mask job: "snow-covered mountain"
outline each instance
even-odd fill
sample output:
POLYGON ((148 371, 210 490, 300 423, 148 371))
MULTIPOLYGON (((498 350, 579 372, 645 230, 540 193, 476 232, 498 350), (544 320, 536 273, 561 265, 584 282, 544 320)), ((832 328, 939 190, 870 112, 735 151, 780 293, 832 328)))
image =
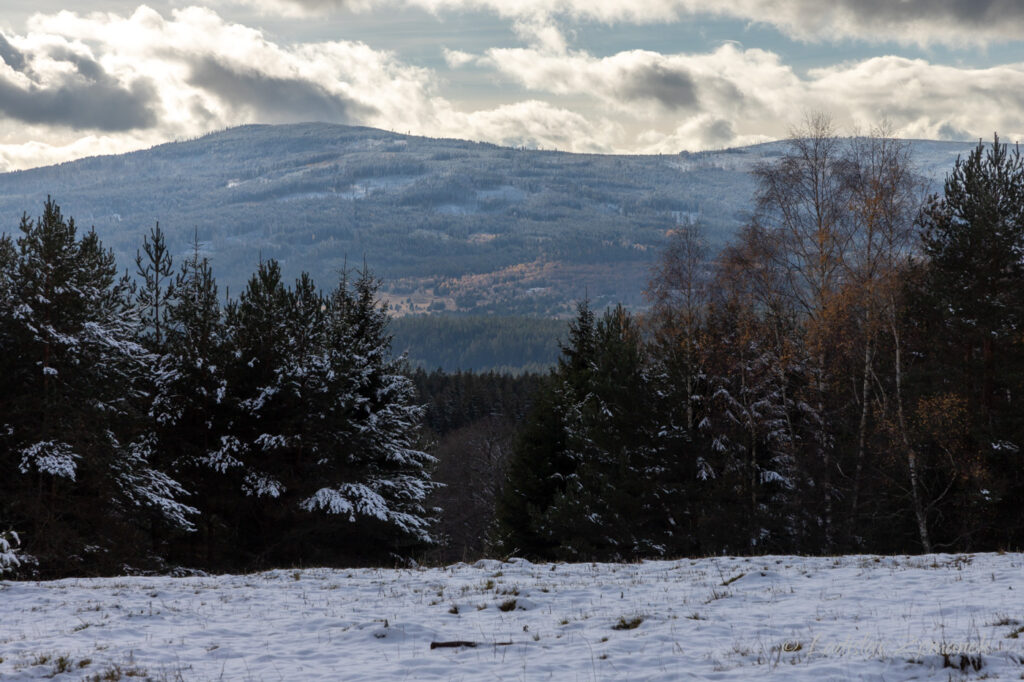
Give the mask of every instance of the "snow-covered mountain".
MULTIPOLYGON (((247 126, 137 152, 0 175, 0 230, 14 232, 22 212, 36 214, 49 194, 83 227, 93 226, 125 267, 131 266, 144 233, 159 220, 175 252, 185 254, 195 233, 212 258, 220 284, 237 293, 261 257, 279 259, 288 277, 308 270, 323 287, 332 286, 341 267, 366 264, 381 277, 398 313, 434 310, 546 314, 569 311, 573 300, 588 294, 599 307, 614 300, 639 305, 651 264, 667 231, 682 222, 701 220, 712 244, 723 244, 748 215, 754 185, 749 169, 782 153, 783 142, 721 151, 652 156, 585 155, 509 148, 465 141, 406 136, 375 129, 322 124, 281 126, 247 126)), ((973 144, 915 140, 915 159, 923 174, 937 182, 973 144)))

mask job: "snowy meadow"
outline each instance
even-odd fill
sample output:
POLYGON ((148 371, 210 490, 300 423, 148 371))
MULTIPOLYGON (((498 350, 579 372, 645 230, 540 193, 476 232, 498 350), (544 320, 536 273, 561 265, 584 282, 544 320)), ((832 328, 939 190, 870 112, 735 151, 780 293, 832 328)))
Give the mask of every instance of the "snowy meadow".
POLYGON ((533 680, 680 679, 900 680, 1017 679, 1024 677, 1024 554, 967 555, 715 558, 623 564, 535 564, 523 560, 483 561, 440 568, 279 570, 238 576, 138 577, 0 583, 0 679, 308 680, 459 679, 533 680))

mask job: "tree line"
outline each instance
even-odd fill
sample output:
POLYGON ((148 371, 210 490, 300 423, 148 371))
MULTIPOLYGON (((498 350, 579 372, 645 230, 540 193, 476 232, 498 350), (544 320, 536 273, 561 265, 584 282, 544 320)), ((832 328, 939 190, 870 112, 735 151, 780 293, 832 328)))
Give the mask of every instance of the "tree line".
POLYGON ((321 293, 307 274, 287 286, 275 261, 261 262, 239 297, 221 301, 210 265, 195 243, 192 254, 175 268, 158 224, 146 238, 136 260, 136 277, 118 277, 113 253, 104 249, 93 230, 83 235, 50 199, 38 219, 22 218, 19 237, 0 236, 0 555, 0 567, 46 576, 72 573, 105 573, 181 565, 222 571, 295 564, 390 561, 432 541, 430 515, 423 503, 433 486, 428 470, 433 458, 417 446, 422 411, 402 360, 391 357, 386 308, 377 304, 377 281, 365 269, 351 278, 346 272, 330 294, 321 293))
POLYGON ((697 226, 677 229, 651 279, 649 312, 637 318, 621 307, 598 314, 582 303, 558 361, 525 422, 508 466, 507 485, 498 500, 494 545, 499 552, 572 561, 705 554, 971 551, 1019 547, 1024 537, 1024 410, 1024 161, 997 138, 956 162, 940 195, 924 196, 906 144, 883 134, 840 139, 827 116, 813 116, 795 133, 782 157, 757 167, 757 207, 744 230, 712 259, 697 226))
POLYGON ((675 229, 651 277, 647 312, 579 305, 553 369, 543 376, 413 371, 391 352, 387 308, 377 301, 378 282, 369 272, 343 273, 331 293, 322 293, 307 274, 287 285, 275 261, 261 262, 238 298, 222 297, 198 242, 181 264, 173 263, 159 225, 144 239, 132 276, 118 277, 113 255, 48 200, 39 219, 22 218, 19 235, 0 237, 0 568, 40 576, 192 567, 218 571, 315 564, 391 563, 412 556, 440 561, 513 554, 545 559, 600 560, 709 554, 974 551, 1019 547, 1024 533, 1021 398, 1024 378, 1024 159, 997 139, 957 161, 939 195, 925 196, 907 145, 884 134, 840 139, 827 117, 815 116, 796 132, 782 155, 756 168, 756 207, 746 226, 721 252, 711 253, 697 224, 675 229))
POLYGON ((471 368, 476 372, 494 372, 516 374, 524 372, 546 372, 553 364, 558 354, 557 338, 564 335, 567 320, 561 319, 498 315, 460 315, 430 314, 395 317, 390 327, 396 350, 407 350, 410 364, 427 370, 440 369, 449 373, 471 368))

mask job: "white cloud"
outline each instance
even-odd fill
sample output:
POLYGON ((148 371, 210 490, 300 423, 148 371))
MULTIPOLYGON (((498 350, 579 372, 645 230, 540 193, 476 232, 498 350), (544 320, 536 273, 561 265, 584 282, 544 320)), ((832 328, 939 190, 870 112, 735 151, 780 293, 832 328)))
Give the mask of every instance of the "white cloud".
POLYGON ((905 44, 979 45, 994 41, 1019 40, 1024 30, 1024 4, 1017 0, 988 0, 976 2, 953 0, 729 0, 718 2, 707 0, 219 0, 226 3, 245 4, 266 12, 293 16, 317 14, 344 9, 357 11, 380 7, 411 6, 435 12, 485 10, 519 22, 522 27, 545 25, 551 17, 612 23, 650 24, 675 22, 695 16, 721 16, 773 26, 787 35, 803 40, 829 42, 837 39, 852 38, 872 42, 893 41, 905 44))
POLYGON ((116 151, 157 141, 193 136, 220 128, 254 122, 285 122, 319 120, 413 130, 435 118, 435 78, 430 71, 403 63, 388 52, 376 51, 362 43, 346 41, 288 45, 273 42, 262 31, 226 21, 211 10, 194 7, 174 11, 169 19, 144 5, 130 15, 61 13, 32 16, 25 36, 6 36, 0 49, 0 131, 5 145, 0 149, 0 166, 17 167, 49 161, 65 152, 67 158, 100 151, 116 151), (45 133, 39 124, 51 124, 45 133))
MULTIPOLYGON (((21 168, 99 153, 116 153, 240 124, 318 120, 358 124, 424 135, 458 137, 511 145, 589 152, 654 153, 745 144, 786 136, 790 124, 805 111, 828 110, 846 127, 867 128, 885 116, 900 135, 918 137, 987 137, 995 130, 1010 140, 1024 135, 1024 62, 976 70, 890 56, 797 72, 773 52, 727 44, 707 53, 669 54, 637 49, 601 57, 568 47, 561 33, 545 32, 544 14, 528 15, 534 0, 511 0, 504 11, 520 13, 527 47, 492 49, 478 55, 455 49, 442 51, 448 67, 490 70, 500 85, 488 106, 444 97, 445 78, 360 42, 340 41, 288 44, 202 8, 192 7, 163 14, 144 6, 129 15, 60 13, 32 17, 23 35, 0 35, 0 169, 21 168)), ((614 3, 594 0, 592 12, 613 13, 614 3)), ((414 0, 444 5, 458 0, 414 0)))
MULTIPOLYGON (((287 45, 273 41, 260 30, 226 21, 212 10, 194 7, 173 11, 168 18, 144 5, 127 17, 111 13, 82 15, 68 11, 32 17, 25 36, 8 36, 0 47, 0 89, 20 87, 27 100, 40 93, 9 61, 23 68, 27 60, 38 83, 58 85, 80 76, 79 71, 101 69, 114 94, 142 80, 154 84, 143 103, 145 116, 129 117, 114 129, 79 109, 67 109, 67 120, 45 120, 47 99, 11 114, 0 101, 0 170, 16 169, 101 153, 116 153, 240 124, 316 120, 358 124, 420 134, 465 137, 504 144, 586 151, 602 149, 613 125, 549 103, 530 100, 479 110, 457 106, 438 94, 435 74, 359 42, 341 41, 287 45), (57 49, 66 53, 64 62, 51 56, 57 49), (72 53, 85 67, 66 56, 72 53)), ((476 57, 451 51, 447 58, 454 63, 463 63, 476 57)), ((96 84, 82 83, 85 92, 96 84)))
POLYGON ((727 44, 710 53, 666 55, 639 49, 599 58, 579 50, 557 55, 543 49, 492 49, 477 61, 537 95, 593 100, 593 107, 617 113, 623 137, 605 142, 605 146, 621 151, 660 152, 743 144, 785 136, 792 121, 808 110, 830 111, 849 128, 869 128, 884 117, 894 124, 897 134, 910 137, 986 136, 997 129, 1009 137, 1018 137, 1024 130, 1024 63, 981 69, 960 68, 889 56, 815 69, 802 76, 770 52, 727 44))
POLYGON ((476 55, 463 51, 444 48, 443 53, 447 65, 452 68, 459 68, 475 62, 477 59, 476 55))
POLYGON ((562 150, 576 152, 610 152, 613 148, 611 143, 617 135, 617 125, 607 120, 592 120, 572 111, 554 106, 544 101, 529 100, 487 110, 465 113, 451 111, 437 131, 439 135, 487 141, 507 146, 562 150))
POLYGON ((51 143, 39 141, 33 141, 10 144, 0 143, 0 173, 43 165, 57 164, 73 159, 99 155, 124 153, 144 147, 152 146, 167 141, 160 135, 87 135, 64 143, 55 140, 51 143))
POLYGON ((320 16, 341 10, 356 11, 363 11, 371 9, 373 5, 373 0, 211 0, 211 4, 222 6, 229 6, 248 7, 263 15, 278 16, 290 18, 304 18, 320 16))

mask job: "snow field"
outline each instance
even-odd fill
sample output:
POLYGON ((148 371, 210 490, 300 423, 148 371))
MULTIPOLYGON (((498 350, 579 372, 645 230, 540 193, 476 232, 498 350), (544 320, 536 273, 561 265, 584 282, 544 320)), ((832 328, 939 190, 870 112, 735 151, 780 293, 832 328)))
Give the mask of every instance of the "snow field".
POLYGON ((677 680, 682 679, 891 680, 1012 679, 1024 678, 1024 554, 995 554, 817 558, 779 556, 642 562, 635 564, 534 564, 523 560, 489 561, 427 569, 279 570, 250 575, 205 577, 132 577, 0 583, 0 679, 307 680, 677 680))

